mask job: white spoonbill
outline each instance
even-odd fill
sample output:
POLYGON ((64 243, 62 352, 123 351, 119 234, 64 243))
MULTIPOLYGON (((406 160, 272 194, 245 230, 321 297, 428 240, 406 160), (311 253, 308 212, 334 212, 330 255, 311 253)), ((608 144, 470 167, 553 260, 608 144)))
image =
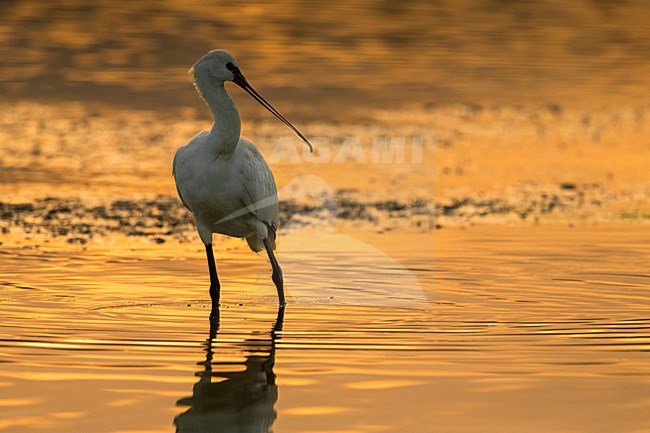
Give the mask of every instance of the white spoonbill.
POLYGON ((280 305, 285 305, 282 271, 274 255, 277 225, 279 221, 279 211, 276 185, 271 171, 261 154, 254 144, 240 136, 241 124, 238 110, 223 86, 226 81, 231 81, 241 87, 285 124, 313 150, 308 140, 250 85, 240 70, 234 57, 225 50, 213 50, 197 61, 190 71, 193 75, 195 87, 212 112, 213 127, 198 134, 176 152, 173 163, 173 174, 180 199, 194 216, 197 229, 206 251, 210 278, 210 293, 213 312, 218 311, 220 288, 212 246, 212 234, 218 233, 233 237, 245 238, 254 253, 266 249, 272 268, 272 279, 276 287, 280 305))

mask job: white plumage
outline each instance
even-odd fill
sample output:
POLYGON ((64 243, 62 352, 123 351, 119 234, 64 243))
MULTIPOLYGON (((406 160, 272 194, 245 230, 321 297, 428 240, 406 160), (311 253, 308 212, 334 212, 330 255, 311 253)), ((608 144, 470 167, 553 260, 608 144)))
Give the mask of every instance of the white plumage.
MULTIPOLYGON (((178 150, 174 159, 174 175, 179 195, 184 204, 194 215, 198 231, 202 241, 207 244, 211 243, 212 233, 218 233, 233 237, 245 238, 253 251, 258 252, 264 249, 262 240, 269 238, 267 224, 277 227, 279 220, 277 189, 272 173, 258 149, 248 140, 240 138, 232 153, 215 155, 213 147, 215 137, 208 131, 204 131, 192 139, 189 143, 178 150)), ((275 251, 275 240, 271 235, 272 246, 275 251)))
POLYGON ((271 170, 254 144, 240 136, 241 124, 237 108, 225 89, 224 82, 229 81, 236 83, 295 132, 312 149, 306 138, 250 86, 239 69, 237 62, 231 54, 222 50, 214 50, 202 57, 191 69, 196 89, 210 108, 214 121, 212 128, 198 134, 176 152, 173 163, 173 173, 178 193, 183 203, 193 214, 200 237, 206 247, 211 280, 210 292, 212 299, 214 313, 218 306, 220 288, 212 251, 212 234, 217 233, 246 239, 251 249, 256 252, 266 249, 273 268, 273 280, 277 288, 280 304, 284 306, 283 280, 281 270, 274 256, 276 231, 279 220, 277 189, 271 170))

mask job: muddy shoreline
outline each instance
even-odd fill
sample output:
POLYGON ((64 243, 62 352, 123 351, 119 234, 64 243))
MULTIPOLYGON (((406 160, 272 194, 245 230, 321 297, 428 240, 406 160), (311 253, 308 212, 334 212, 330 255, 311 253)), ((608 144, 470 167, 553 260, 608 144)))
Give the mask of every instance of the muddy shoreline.
MULTIPOLYGON (((335 196, 307 202, 299 200, 282 201, 280 205, 280 228, 288 230, 332 224, 350 225, 368 230, 386 231, 407 227, 416 227, 426 231, 467 224, 516 221, 525 223, 595 221, 606 219, 649 221, 650 215, 641 212, 616 210, 615 203, 624 202, 631 194, 609 192, 600 185, 563 183, 552 189, 520 188, 519 193, 506 196, 460 196, 446 200, 417 199, 408 201, 392 200, 372 200, 353 190, 347 189, 337 191, 335 196)), ((152 198, 125 198, 107 201, 101 204, 89 204, 79 198, 46 197, 18 203, 0 202, 0 230, 3 235, 13 234, 38 235, 47 238, 61 238, 72 244, 84 244, 96 238, 118 233, 126 236, 144 238, 160 244, 171 239, 183 242, 194 236, 193 218, 176 197, 169 195, 159 195, 152 198)))

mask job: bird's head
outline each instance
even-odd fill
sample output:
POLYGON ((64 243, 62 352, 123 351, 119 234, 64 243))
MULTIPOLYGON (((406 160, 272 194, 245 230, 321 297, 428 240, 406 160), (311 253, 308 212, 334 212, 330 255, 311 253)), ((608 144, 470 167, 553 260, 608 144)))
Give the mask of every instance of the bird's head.
POLYGON ((250 85, 242 73, 235 58, 228 52, 224 50, 214 50, 209 52, 196 62, 190 70, 194 77, 195 85, 199 88, 198 83, 199 77, 204 77, 212 83, 221 84, 226 81, 230 81, 236 84, 242 88, 258 102, 273 114, 295 133, 298 137, 308 145, 311 153, 313 153, 313 147, 309 141, 283 116, 264 98, 250 85))
POLYGON ((236 59, 228 52, 224 50, 212 50, 199 59, 193 66, 189 72, 194 75, 195 79, 200 76, 206 76, 213 82, 217 82, 234 81, 235 76, 232 68, 239 68, 236 59))

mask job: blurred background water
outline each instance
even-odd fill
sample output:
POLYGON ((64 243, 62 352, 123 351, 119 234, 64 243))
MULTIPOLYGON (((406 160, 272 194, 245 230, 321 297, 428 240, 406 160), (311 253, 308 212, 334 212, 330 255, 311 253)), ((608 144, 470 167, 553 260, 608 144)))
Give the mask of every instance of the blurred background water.
MULTIPOLYGON (((258 1, 160 1, 116 2, 108 0, 83 1, 79 0, 41 1, 4 0, 0 5, 0 91, 4 98, 43 101, 80 100, 157 109, 164 108, 195 107, 204 112, 189 84, 188 69, 203 53, 219 47, 235 54, 248 78, 270 97, 293 100, 284 108, 291 116, 340 118, 363 117, 364 107, 394 108, 450 102, 515 102, 530 101, 582 103, 628 101, 648 101, 650 85, 650 3, 643 0, 581 0, 575 1, 541 0, 522 2, 507 0, 418 1, 354 0, 343 2, 293 0, 269 3, 258 1)), ((243 110, 249 110, 254 102, 243 101, 243 110)))

